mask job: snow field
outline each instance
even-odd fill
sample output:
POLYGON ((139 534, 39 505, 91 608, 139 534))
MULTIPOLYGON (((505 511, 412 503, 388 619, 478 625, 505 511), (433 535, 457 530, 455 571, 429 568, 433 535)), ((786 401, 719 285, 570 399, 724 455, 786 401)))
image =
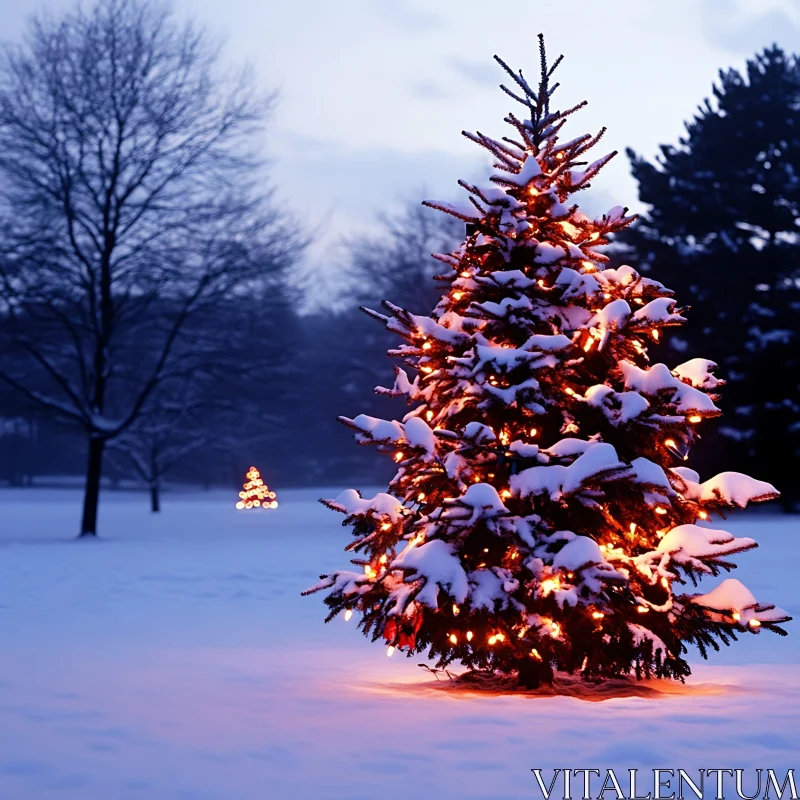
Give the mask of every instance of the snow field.
MULTIPOLYGON (((540 797, 530 768, 578 768, 794 768, 800 740, 795 722, 800 706, 800 633, 791 622, 786 640, 767 633, 749 637, 698 665, 688 687, 652 697, 618 697, 594 703, 572 697, 456 695, 429 687, 430 677, 416 666, 423 658, 386 657, 383 646, 363 640, 354 623, 338 618, 325 627, 320 596, 299 597, 321 572, 340 566, 349 533, 338 516, 314 501, 339 489, 280 491, 278 510, 235 512, 235 493, 166 494, 161 516, 150 516, 143 494, 105 493, 101 510, 101 542, 74 542, 81 502, 75 489, 0 491, 0 636, 0 799, 134 800, 305 800, 388 800, 408 797, 479 800, 540 797)), ((711 524, 760 542, 759 549, 742 555, 736 575, 758 596, 767 596, 800 618, 800 600, 794 573, 800 550, 797 519, 761 513, 711 524)), ((721 578, 702 583, 708 592, 721 578)))

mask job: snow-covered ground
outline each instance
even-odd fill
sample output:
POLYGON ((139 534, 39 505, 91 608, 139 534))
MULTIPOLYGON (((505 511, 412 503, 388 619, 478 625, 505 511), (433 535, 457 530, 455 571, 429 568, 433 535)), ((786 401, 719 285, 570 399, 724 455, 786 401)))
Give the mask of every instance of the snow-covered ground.
MULTIPOLYGON (((261 513, 234 511, 235 492, 166 495, 162 515, 150 515, 143 494, 106 492, 101 510, 102 542, 73 542, 79 515, 79 494, 72 489, 0 490, 0 799, 68 798, 72 800, 304 800, 421 798, 480 800, 541 797, 530 768, 578 768, 798 768, 800 695, 800 628, 789 622, 790 637, 750 636, 698 666, 688 688, 651 697, 631 697, 592 702, 572 697, 468 696, 429 689, 418 658, 386 657, 382 646, 365 641, 352 623, 338 619, 324 627, 320 597, 299 597, 320 572, 345 565, 348 530, 340 526, 341 518, 313 501, 332 491, 282 491, 278 510, 261 513)), ((797 567, 800 554, 799 520, 758 514, 729 522, 729 531, 758 539, 761 549, 741 556, 739 574, 757 597, 767 597, 800 619, 797 567)))

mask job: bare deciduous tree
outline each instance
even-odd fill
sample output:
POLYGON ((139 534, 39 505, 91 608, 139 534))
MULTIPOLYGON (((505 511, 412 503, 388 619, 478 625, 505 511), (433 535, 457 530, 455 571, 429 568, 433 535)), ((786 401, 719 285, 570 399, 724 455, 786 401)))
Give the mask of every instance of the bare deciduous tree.
POLYGON ((0 366, 0 379, 40 407, 86 431, 88 456, 81 535, 95 535, 103 454, 108 442, 124 434, 158 397, 162 382, 187 376, 207 359, 202 345, 192 350, 192 321, 211 314, 221 298, 250 292, 277 278, 302 243, 294 229, 259 186, 264 176, 250 146, 268 114, 272 99, 257 97, 244 74, 228 79, 219 78, 217 53, 200 30, 177 22, 168 10, 144 0, 99 0, 88 12, 79 8, 58 19, 36 17, 22 46, 6 48, 0 72, 0 299, 12 351, 0 366))
POLYGON ((386 299, 411 310, 421 312, 430 308, 443 292, 441 285, 433 281, 433 276, 442 272, 441 264, 431 257, 433 253, 448 252, 455 247, 463 236, 464 226, 460 221, 434 212, 416 201, 407 203, 397 214, 378 216, 377 233, 352 239, 348 243, 349 257, 348 272, 356 288, 356 295, 360 302, 377 303, 386 299))
POLYGON ((188 366, 182 373, 161 381, 150 402, 131 426, 109 442, 111 460, 117 471, 147 483, 153 512, 160 512, 160 495, 164 479, 179 468, 193 475, 197 466, 217 461, 227 462, 233 456, 240 461, 249 461, 265 441, 274 440, 276 431, 283 427, 285 421, 267 409, 287 404, 288 384, 299 376, 280 340, 294 333, 291 321, 286 319, 287 303, 273 287, 269 293, 225 300, 214 308, 212 317, 195 319, 187 330, 189 341, 178 342, 179 358, 188 366))
POLYGON ((219 418, 231 411, 220 404, 209 403, 193 384, 165 383, 158 388, 158 400, 151 412, 140 415, 131 427, 109 442, 109 453, 112 463, 119 465, 122 473, 130 472, 137 479, 146 483, 149 491, 152 512, 159 512, 162 485, 166 475, 180 463, 196 452, 211 447, 220 436, 219 418))

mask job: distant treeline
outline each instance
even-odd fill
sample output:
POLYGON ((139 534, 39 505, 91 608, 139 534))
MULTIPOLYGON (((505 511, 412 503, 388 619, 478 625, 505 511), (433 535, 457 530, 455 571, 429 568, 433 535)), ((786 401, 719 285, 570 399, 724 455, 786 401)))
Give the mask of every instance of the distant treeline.
MULTIPOLYGON (((429 255, 457 247, 465 232, 449 218, 412 203, 402 212, 376 221, 374 234, 348 242, 338 277, 343 290, 337 310, 297 311, 303 304, 294 275, 304 260, 308 234, 276 200, 255 146, 273 99, 254 90, 248 74, 223 79, 214 50, 199 30, 140 0, 114 0, 33 21, 22 44, 6 47, 0 69, 0 480, 23 486, 34 476, 84 474, 87 482, 82 533, 94 534, 100 478, 135 478, 150 486, 155 499, 164 480, 237 487, 250 464, 256 465, 271 486, 383 481, 392 467, 370 449, 357 447, 335 417, 363 413, 400 418, 405 409, 371 391, 393 383, 393 364, 384 354, 397 340, 356 309, 388 299, 416 313, 429 314, 439 295, 433 276, 444 267, 429 255)), ((700 356, 717 361, 728 384, 719 403, 726 413, 699 450, 700 468, 720 471, 746 457, 748 472, 781 488, 789 508, 796 500, 800 423, 797 321, 800 304, 800 70, 797 59, 772 46, 748 63, 746 74, 727 70, 676 146, 664 146, 655 164, 628 152, 646 214, 612 248, 612 263, 630 263, 674 289, 680 304, 691 306, 690 323, 660 346, 666 362, 700 356)))

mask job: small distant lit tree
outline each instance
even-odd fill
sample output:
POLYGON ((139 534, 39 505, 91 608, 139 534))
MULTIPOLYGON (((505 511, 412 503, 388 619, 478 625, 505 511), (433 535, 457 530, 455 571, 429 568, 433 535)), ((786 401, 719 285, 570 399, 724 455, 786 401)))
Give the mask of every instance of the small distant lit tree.
POLYGON ((252 465, 246 475, 246 480, 239 494, 239 500, 236 504, 236 508, 240 510, 257 508, 266 509, 273 509, 278 507, 278 503, 275 492, 270 490, 266 483, 263 480, 259 471, 252 465))

